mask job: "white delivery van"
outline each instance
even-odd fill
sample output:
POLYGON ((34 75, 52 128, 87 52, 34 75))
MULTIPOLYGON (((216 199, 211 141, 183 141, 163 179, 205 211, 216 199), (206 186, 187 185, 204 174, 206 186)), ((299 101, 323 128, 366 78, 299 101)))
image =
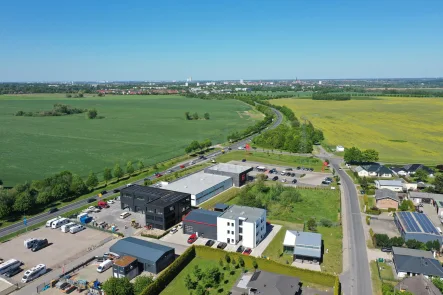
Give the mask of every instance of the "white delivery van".
POLYGON ((100 264, 97 268, 97 272, 101 273, 105 271, 110 268, 113 264, 113 261, 108 259, 109 260, 106 260, 100 264))
POLYGON ((53 222, 57 221, 57 220, 61 219, 60 215, 59 217, 52 219, 48 220, 46 223, 46 227, 51 227, 53 222))
POLYGON ((46 266, 43 264, 38 264, 38 265, 30 269, 25 272, 23 277, 21 281, 22 283, 26 283, 31 281, 37 278, 46 273, 46 266))
POLYGON ((69 230, 70 233, 73 234, 74 234, 84 229, 85 229, 85 227, 81 225, 78 225, 71 227, 69 230))
POLYGON ((128 212, 124 212, 120 214, 120 218, 124 219, 125 218, 131 215, 132 214, 128 212))
POLYGON ((80 221, 80 219, 84 216, 88 216, 88 213, 82 213, 77 216, 77 220, 80 221))
POLYGON ((61 227, 61 226, 69 223, 71 221, 67 218, 62 218, 57 220, 52 223, 51 228, 54 229, 61 227))
POLYGON ((25 240, 24 243, 25 248, 29 249, 33 247, 34 243, 38 240, 35 238, 29 238, 25 240))
POLYGON ((61 231, 65 233, 69 232, 70 228, 76 226, 77 224, 73 222, 68 223, 66 224, 61 226, 61 231))

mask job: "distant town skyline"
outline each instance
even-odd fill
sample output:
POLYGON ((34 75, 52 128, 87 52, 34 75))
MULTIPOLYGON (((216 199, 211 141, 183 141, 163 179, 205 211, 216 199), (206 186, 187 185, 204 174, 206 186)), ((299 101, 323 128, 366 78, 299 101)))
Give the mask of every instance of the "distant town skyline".
POLYGON ((199 0, 188 2, 167 0, 157 1, 106 2, 106 4, 81 0, 67 3, 48 0, 43 3, 27 0, 3 2, 4 13, 0 19, 0 78, 0 82, 51 81, 166 81, 191 79, 192 83, 202 80, 237 80, 316 79, 339 79, 434 78, 443 76, 443 60, 440 56, 443 41, 441 37, 443 1, 426 0, 419 2, 407 0, 401 2, 376 0, 348 1, 290 1, 280 0, 259 2, 250 0, 239 1, 227 0, 223 4, 199 0))

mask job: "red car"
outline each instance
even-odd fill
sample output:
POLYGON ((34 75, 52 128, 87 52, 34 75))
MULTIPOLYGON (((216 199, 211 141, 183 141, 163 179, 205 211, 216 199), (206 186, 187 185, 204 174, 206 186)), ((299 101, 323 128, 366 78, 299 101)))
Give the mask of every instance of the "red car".
POLYGON ((103 201, 99 201, 98 204, 99 207, 103 209, 104 208, 109 208, 109 205, 107 203, 103 201))
POLYGON ((180 165, 180 169, 181 167, 182 169, 185 168, 185 165, 180 165))
POLYGON ((189 244, 193 244, 198 238, 198 237, 195 233, 193 234, 188 238, 187 243, 189 244))
POLYGON ((243 254, 244 255, 248 255, 249 256, 251 254, 252 250, 253 249, 247 248, 243 251, 242 255, 243 254))
POLYGON ((159 178, 163 175, 159 173, 157 175, 156 173, 156 178, 159 178))

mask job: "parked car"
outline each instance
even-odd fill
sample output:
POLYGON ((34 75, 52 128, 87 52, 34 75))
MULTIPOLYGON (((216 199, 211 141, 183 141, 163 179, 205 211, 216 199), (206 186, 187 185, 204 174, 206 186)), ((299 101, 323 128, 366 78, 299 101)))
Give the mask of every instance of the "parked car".
POLYGON ((295 173, 291 173, 291 177, 295 177, 297 175, 295 173))
POLYGON ((360 194, 365 194, 365 191, 364 190, 360 190, 360 194))
POLYGON ((249 255, 251 254, 252 250, 253 249, 247 248, 243 251, 243 253, 242 254, 250 256, 249 255))
POLYGON ((384 247, 380 249, 382 250, 380 251, 385 252, 392 252, 392 248, 386 247, 384 247))
POLYGON ((105 259, 109 259, 111 260, 120 258, 120 255, 117 254, 112 252, 106 252, 103 254, 103 258, 105 259))
POLYGON ((185 168, 185 165, 180 165, 181 170, 182 169, 185 168))
POLYGON ((94 198, 90 198, 86 201, 89 203, 95 202, 97 200, 94 198))
POLYGON ((91 206, 87 208, 89 209, 87 210, 90 210, 90 212, 94 212, 97 213, 101 211, 100 208, 101 207, 95 206, 91 206))
POLYGON ((172 227, 174 228, 171 228, 170 233, 173 234, 179 231, 178 230, 176 227, 172 227))
POLYGON ((107 203, 109 204, 113 204, 116 202, 113 200, 108 200, 107 203))
POLYGON ((243 150, 244 149, 241 145, 240 147, 239 145, 238 150, 243 150))
POLYGON ((232 148, 230 147, 228 147, 228 150, 232 150, 232 148))
POLYGON ((286 171, 293 171, 293 169, 291 168, 287 168, 286 171))
POLYGON ((195 162, 193 161, 191 161, 190 164, 191 165, 195 164, 195 162))
POLYGON ((120 192, 120 189, 115 189, 114 188, 113 193, 117 193, 120 192))
POLYGON ((158 174, 157 173, 155 177, 158 178, 162 177, 163 175, 159 173, 158 174))
POLYGON ((215 242, 212 240, 208 240, 205 244, 205 246, 212 247, 213 246, 215 242))
POLYGON ((246 162, 246 159, 242 159, 242 162, 246 162))
POLYGON ((241 253, 246 249, 242 246, 239 246, 236 251, 236 252, 241 253))
POLYGON ((3 274, 4 276, 9 278, 14 276, 23 270, 19 267, 16 268, 14 268, 9 270, 3 274))
POLYGON ((298 183, 297 182, 297 179, 293 179, 292 182, 294 184, 298 183))
POLYGON ((328 185, 331 183, 331 182, 325 180, 321 182, 323 183, 321 184, 328 185))
POLYGON ((48 246, 49 244, 47 239, 43 239, 36 241, 33 246, 31 250, 33 252, 35 252, 39 250, 48 246))
POLYGON ((217 247, 218 249, 222 249, 226 248, 227 244, 228 243, 222 242, 218 244, 217 247))
POLYGON ((108 191, 104 190, 102 191, 101 192, 102 196, 103 195, 107 194, 107 192, 108 191))
POLYGON ((280 181, 283 183, 287 182, 288 181, 284 178, 280 181))
POLYGON ((282 171, 280 174, 283 176, 286 175, 286 171, 282 171))
POLYGON ((195 233, 193 234, 188 238, 187 243, 189 244, 193 244, 198 238, 197 234, 195 233))
POLYGON ((52 207, 54 208, 50 208, 48 211, 49 214, 51 214, 58 211, 58 208, 56 207, 52 207))
POLYGON ((277 181, 278 180, 278 176, 274 176, 272 179, 273 181, 277 181))
POLYGON ((173 172, 172 170, 168 170, 167 173, 169 174, 173 172))

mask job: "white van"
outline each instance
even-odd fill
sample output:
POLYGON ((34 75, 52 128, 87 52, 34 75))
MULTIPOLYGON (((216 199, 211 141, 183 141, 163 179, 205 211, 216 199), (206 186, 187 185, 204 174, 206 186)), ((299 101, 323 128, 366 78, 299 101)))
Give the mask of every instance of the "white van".
POLYGON ((110 268, 113 264, 113 261, 108 259, 109 260, 106 260, 99 265, 97 269, 97 272, 101 273, 105 271, 110 268))
POLYGON ((132 214, 128 212, 124 212, 120 214, 120 218, 123 219, 131 215, 132 214))
POLYGON ((0 275, 5 273, 9 271, 10 270, 18 268, 20 265, 21 267, 22 262, 15 259, 9 259, 9 260, 4 262, 0 264, 0 275))
POLYGON ((73 234, 74 234, 84 229, 85 229, 85 227, 81 225, 78 225, 71 227, 69 230, 70 233, 73 234))
POLYGON ((26 283, 31 281, 37 278, 46 273, 46 266, 43 264, 38 264, 38 265, 30 269, 25 272, 23 277, 21 281, 22 283, 26 283))
POLYGON ((57 221, 57 220, 61 219, 60 215, 59 217, 52 219, 48 220, 46 223, 46 227, 51 227, 53 222, 57 221))
POLYGON ((57 220, 52 223, 51 228, 54 229, 61 227, 61 226, 69 223, 71 221, 67 218, 62 218, 57 220))
POLYGON ((88 216, 88 213, 82 213, 77 216, 77 220, 80 221, 80 219, 84 216, 88 216))
POLYGON ((61 231, 65 233, 69 232, 70 228, 76 226, 77 224, 73 222, 71 222, 66 224, 62 226, 61 227, 61 231))
POLYGON ((24 243, 25 248, 29 249, 33 247, 34 243, 38 240, 35 238, 29 238, 25 240, 24 243))

